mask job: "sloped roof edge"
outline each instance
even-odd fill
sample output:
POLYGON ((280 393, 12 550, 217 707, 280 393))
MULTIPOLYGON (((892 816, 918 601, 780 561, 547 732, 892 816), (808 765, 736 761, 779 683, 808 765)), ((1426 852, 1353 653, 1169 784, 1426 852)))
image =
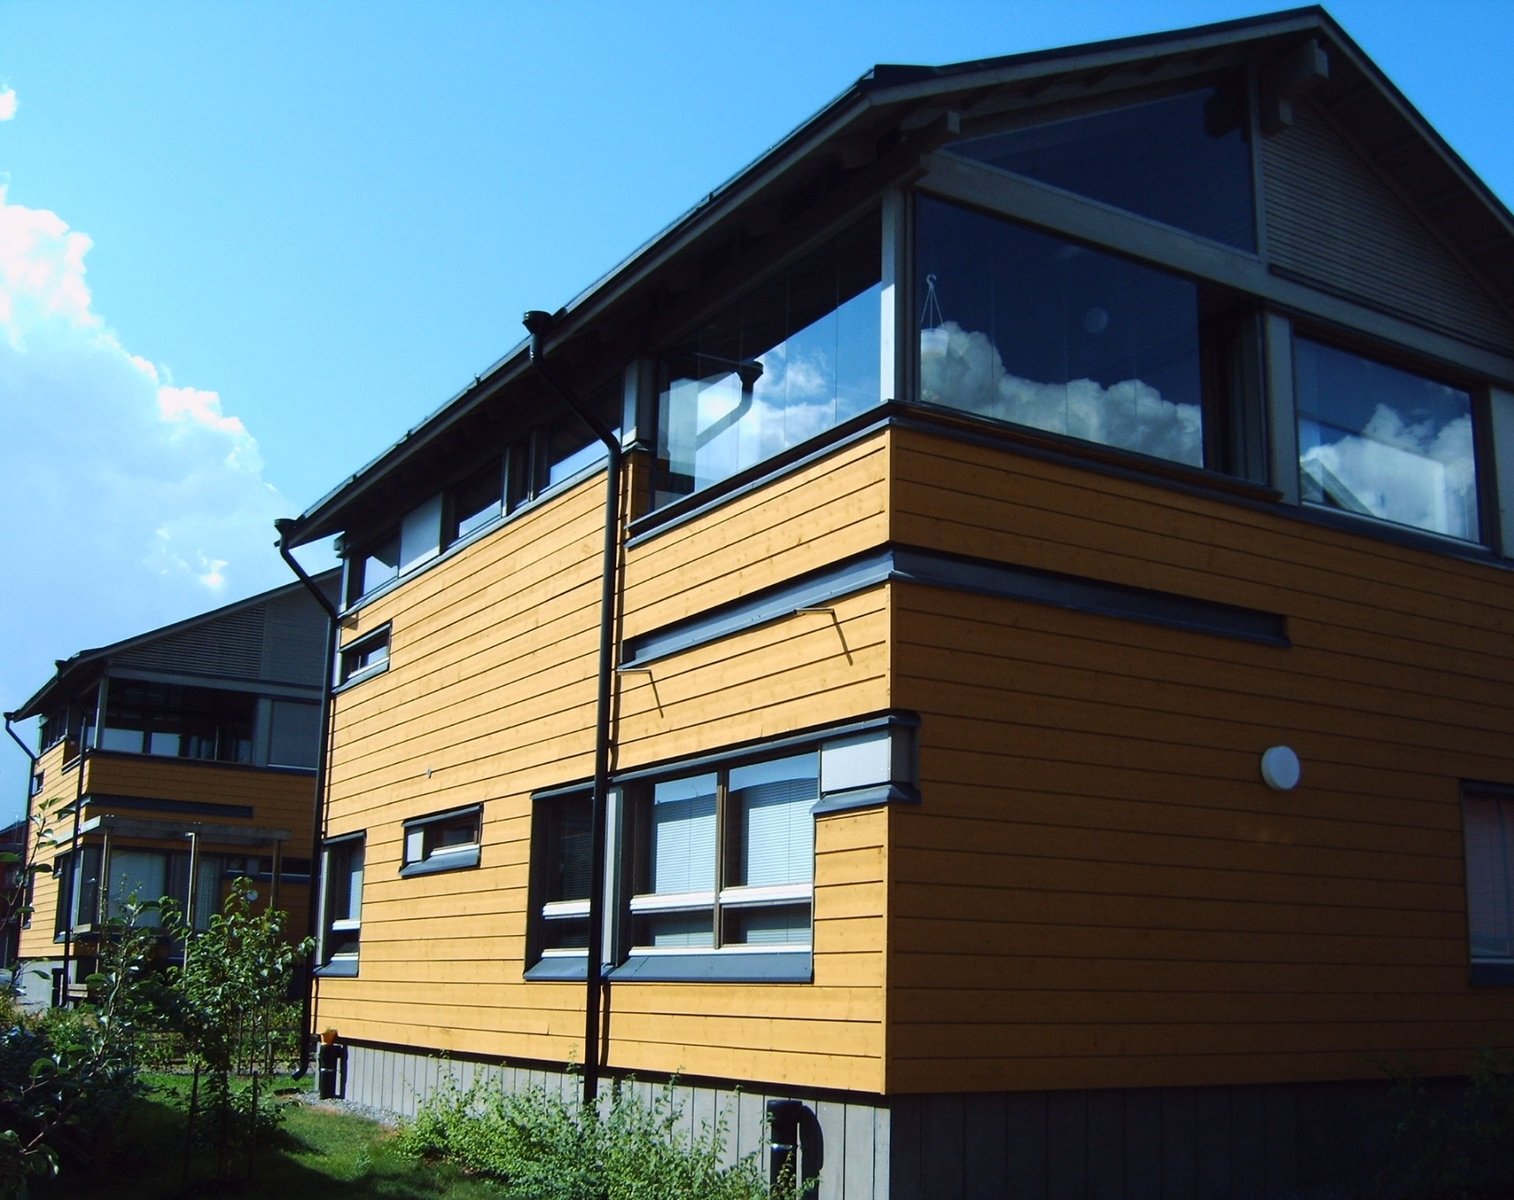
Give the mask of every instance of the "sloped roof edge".
MULTIPOLYGON (((60 690, 69 691, 94 665, 133 649, 295 592, 304 592, 304 583, 295 581, 143 633, 100 647, 81 650, 64 660, 59 660, 54 676, 16 710, 5 715, 15 720, 24 720, 42 712, 51 698, 60 690)), ((319 585, 334 584, 341 573, 337 567, 313 576, 319 585)))

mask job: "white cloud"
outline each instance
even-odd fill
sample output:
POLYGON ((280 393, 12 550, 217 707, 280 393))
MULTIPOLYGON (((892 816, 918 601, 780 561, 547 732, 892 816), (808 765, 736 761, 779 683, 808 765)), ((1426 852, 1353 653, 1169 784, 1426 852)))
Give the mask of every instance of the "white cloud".
POLYGON ((8 121, 15 117, 18 106, 18 100, 16 92, 11 88, 0 89, 0 121, 8 121))
POLYGON ((292 579, 272 548, 272 520, 293 508, 263 478, 257 442, 214 390, 174 384, 148 357, 128 350, 93 306, 84 263, 92 242, 53 212, 13 204, 0 186, 0 477, 5 478, 8 510, 0 524, 8 584, 0 590, 0 708, 18 704, 49 676, 52 660, 155 627, 292 579))
POLYGON ((1432 420, 1408 423, 1398 411, 1380 402, 1361 431, 1308 449, 1300 458, 1309 497, 1392 521, 1468 540, 1478 537, 1471 417, 1458 415, 1437 430, 1432 420))
POLYGON ((964 330, 952 320, 921 333, 921 395, 927 401, 1035 428, 1193 465, 1202 465, 1202 414, 1198 405, 1169 401, 1144 380, 1132 379, 1105 386, 1088 379, 1053 383, 1033 381, 1007 373, 998 350, 986 334, 964 330))

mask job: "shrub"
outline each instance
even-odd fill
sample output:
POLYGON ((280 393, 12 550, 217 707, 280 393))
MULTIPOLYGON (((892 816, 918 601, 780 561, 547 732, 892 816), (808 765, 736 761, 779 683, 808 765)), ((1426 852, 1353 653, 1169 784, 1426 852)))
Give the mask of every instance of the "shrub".
POLYGON ((730 1165, 725 1159, 729 1128, 725 1118, 690 1135, 672 1082, 645 1102, 617 1082, 599 1112, 588 1112, 575 1101, 537 1087, 511 1093, 497 1083, 478 1082, 464 1091, 450 1078, 422 1106, 415 1119, 401 1128, 400 1147, 411 1157, 445 1159, 504 1184, 506 1196, 527 1200, 769 1200, 770 1192, 759 1154, 750 1155, 730 1165))

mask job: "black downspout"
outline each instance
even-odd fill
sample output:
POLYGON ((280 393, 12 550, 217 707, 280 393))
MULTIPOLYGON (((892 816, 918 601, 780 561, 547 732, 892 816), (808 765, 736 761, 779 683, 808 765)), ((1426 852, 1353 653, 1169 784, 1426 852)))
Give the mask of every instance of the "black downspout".
POLYGON ((586 1108, 595 1104, 600 1072, 599 1045, 600 1002, 603 983, 606 826, 615 645, 614 634, 616 579, 620 545, 619 532, 622 450, 619 440, 550 370, 543 358, 541 340, 555 321, 550 313, 535 310, 525 313, 523 322, 530 335, 529 360, 543 380, 605 446, 608 454, 603 557, 594 774, 591 815, 589 926, 586 969, 585 1036, 583 1071, 583 1101, 586 1108))
POLYGON ((11 985, 13 989, 19 973, 19 942, 21 923, 20 907, 26 906, 31 884, 30 874, 32 845, 34 838, 32 826, 35 775, 39 756, 30 749, 13 728, 15 712, 3 713, 5 731, 27 757, 29 761, 25 810, 25 818, 20 867, 23 873, 18 882, 21 905, 6 914, 7 919, 17 921, 17 961, 11 964, 11 985))
MULTIPOLYGON (((327 614, 328 622, 325 659, 323 664, 321 714, 315 782, 315 801, 312 821, 310 870, 307 909, 307 934, 318 937, 317 923, 324 871, 321 843, 325 825, 325 806, 332 700, 332 683, 337 647, 339 614, 335 606, 305 570, 293 557, 287 544, 287 538, 294 524, 293 518, 280 518, 273 523, 279 536, 276 546, 282 558, 327 614)), ((313 955, 305 974, 302 1002, 300 1063, 292 1078, 301 1079, 308 1072, 314 1036, 313 1023, 314 960, 313 955)))

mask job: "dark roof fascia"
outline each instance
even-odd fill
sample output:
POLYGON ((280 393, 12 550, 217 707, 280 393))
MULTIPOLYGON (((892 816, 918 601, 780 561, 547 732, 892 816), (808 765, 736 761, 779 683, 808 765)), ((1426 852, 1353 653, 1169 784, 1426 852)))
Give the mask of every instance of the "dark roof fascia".
MULTIPOLYGON (((56 674, 21 706, 9 715, 16 720, 23 720, 40 714, 46 707, 50 699, 60 692, 71 695, 86 678, 102 674, 112 657, 205 623, 225 617, 254 606, 305 590, 303 582, 296 581, 141 634, 101 647, 79 651, 66 660, 59 660, 56 674)), ((334 568, 313 576, 318 584, 334 583, 340 575, 340 568, 334 568)))
POLYGON ((1188 56, 1313 31, 1339 36, 1339 29, 1322 7, 1305 7, 1187 28, 931 67, 880 64, 870 74, 872 95, 879 105, 933 99, 963 91, 990 88, 1083 71, 1105 71, 1145 60, 1188 56))

